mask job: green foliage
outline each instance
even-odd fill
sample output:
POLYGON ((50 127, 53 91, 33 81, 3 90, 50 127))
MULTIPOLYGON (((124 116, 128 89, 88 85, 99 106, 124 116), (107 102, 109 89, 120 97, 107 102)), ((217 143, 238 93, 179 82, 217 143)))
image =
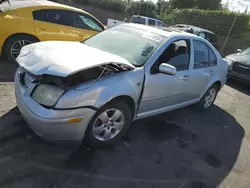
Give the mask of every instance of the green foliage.
POLYGON ((202 9, 209 10, 207 9, 212 10, 218 10, 222 8, 221 5, 221 0, 204 0, 206 1, 202 0, 196 0, 197 6, 197 8, 202 9))
POLYGON ((125 11, 126 10, 127 2, 122 0, 90 0, 90 4, 97 7, 107 10, 114 11, 112 12, 117 12, 121 13, 125 11))
POLYGON ((174 8, 180 9, 183 8, 191 8, 195 7, 195 3, 194 0, 170 0, 171 7, 174 8))
POLYGON ((141 2, 136 2, 132 3, 128 10, 129 11, 131 15, 138 14, 144 16, 152 17, 156 17, 157 15, 156 11, 157 7, 156 6, 153 2, 149 1, 145 2, 143 1, 141 2))
POLYGON ((174 8, 182 9, 183 8, 195 8, 208 10, 216 10, 221 9, 221 0, 170 0, 171 7, 174 8))
MULTIPOLYGON (((227 36, 229 30, 236 15, 236 13, 234 13, 227 11, 217 11, 193 9, 175 9, 177 10, 173 10, 170 14, 164 14, 166 15, 162 18, 166 23, 175 24, 179 23, 193 25, 204 28, 210 30, 214 32, 218 35, 225 36, 227 36)), ((235 36, 236 37, 241 37, 244 32, 245 34, 245 31, 249 32, 248 23, 250 19, 248 15, 244 14, 240 14, 237 19, 231 35, 235 36)))
POLYGON ((137 14, 139 13, 140 15, 152 17, 157 17, 157 13, 156 12, 157 8, 155 4, 153 2, 149 1, 144 2, 144 1, 139 2, 139 1, 134 2, 130 0, 85 0, 73 0, 74 2, 79 4, 80 5, 90 5, 106 10, 119 13, 123 13, 126 12, 130 14, 130 15, 137 14))
POLYGON ((160 16, 160 17, 165 14, 171 12, 171 5, 169 1, 162 0, 158 0, 158 2, 156 4, 157 9, 156 11, 158 16, 160 16))
MULTIPOLYGON (((89 5, 90 1, 91 0, 73 0, 74 2, 80 4, 85 5, 89 5)), ((71 1, 72 0, 70 0, 70 1, 71 1)))

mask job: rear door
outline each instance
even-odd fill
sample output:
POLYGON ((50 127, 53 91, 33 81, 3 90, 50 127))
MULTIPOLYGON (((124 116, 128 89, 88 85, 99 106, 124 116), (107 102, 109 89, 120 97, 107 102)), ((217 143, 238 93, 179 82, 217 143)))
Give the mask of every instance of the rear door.
POLYGON ((78 40, 78 36, 79 32, 77 29, 73 27, 75 18, 75 12, 67 10, 55 9, 41 9, 43 10, 39 10, 33 11, 33 16, 35 25, 35 29, 36 35, 41 41, 54 40, 74 41, 78 40))
POLYGON ((74 23, 74 27, 78 28, 79 35, 78 36, 78 40, 81 41, 86 39, 98 33, 99 32, 103 31, 104 29, 103 25, 100 23, 94 18, 86 14, 82 13, 76 13, 76 18, 74 23))
POLYGON ((217 67, 217 58, 213 51, 205 42, 197 40, 193 40, 194 56, 194 62, 192 70, 192 74, 195 78, 194 81, 194 85, 196 85, 197 91, 196 95, 198 97, 203 93, 205 89, 213 78, 217 73, 218 68, 217 67))

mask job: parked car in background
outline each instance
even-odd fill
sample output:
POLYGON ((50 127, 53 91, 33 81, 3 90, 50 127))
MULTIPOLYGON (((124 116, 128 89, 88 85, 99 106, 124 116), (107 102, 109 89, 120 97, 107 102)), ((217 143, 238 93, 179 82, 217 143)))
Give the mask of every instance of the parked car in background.
POLYGON ((50 140, 82 141, 84 137, 91 144, 95 146, 101 146, 113 144, 127 132, 133 120, 144 118, 197 103, 198 109, 206 109, 211 107, 216 98, 218 92, 226 82, 228 66, 219 53, 208 41, 194 35, 182 32, 169 32, 155 28, 137 24, 123 24, 104 31, 82 42, 65 42, 53 41, 36 43, 23 47, 17 61, 21 67, 16 71, 15 82, 17 104, 22 114, 30 127, 41 137, 50 140))
POLYGON ((40 41, 56 40, 75 41, 81 41, 86 39, 99 32, 104 30, 104 27, 100 21, 90 14, 80 9, 44 0, 11 0, 0 4, 0 21, 1 25, 0 30, 0 55, 6 56, 9 61, 14 61, 19 54, 22 47, 28 44, 40 41))
POLYGON ((148 17, 137 15, 133 15, 130 20, 130 23, 135 23, 145 25, 156 27, 166 27, 166 25, 160 20, 148 17))
POLYGON ((207 40, 212 44, 213 44, 216 49, 218 50, 218 45, 217 36, 211 31, 205 29, 190 25, 182 24, 178 24, 170 27, 176 28, 183 31, 194 34, 206 39, 207 40))
POLYGON ((121 24, 125 23, 126 19, 123 21, 114 19, 108 18, 107 23, 107 27, 110 28, 121 24))
POLYGON ((250 48, 248 48, 244 50, 243 51, 239 49, 238 48, 237 53, 232 54, 225 57, 226 61, 227 61, 229 66, 228 77, 231 78, 237 78, 250 82, 250 48))

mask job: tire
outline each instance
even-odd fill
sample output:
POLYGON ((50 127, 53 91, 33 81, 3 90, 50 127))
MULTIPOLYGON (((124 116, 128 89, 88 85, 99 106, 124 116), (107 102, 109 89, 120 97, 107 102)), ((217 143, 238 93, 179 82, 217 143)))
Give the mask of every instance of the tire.
POLYGON ((215 101, 219 90, 219 86, 215 84, 211 86, 204 95, 200 101, 196 106, 198 110, 205 110, 211 108, 211 107, 214 103, 214 101, 215 101), (211 97, 212 92, 213 94, 211 97), (209 101, 208 103, 205 102, 209 101), (210 96, 210 100, 209 99, 210 96))
POLYGON ((17 35, 13 36, 8 39, 7 40, 3 48, 3 55, 8 61, 16 63, 16 58, 19 54, 22 46, 23 47, 24 46, 32 43, 39 42, 39 41, 36 37, 29 35, 17 35))
POLYGON ((127 132, 128 131, 131 124, 132 116, 131 111, 128 105, 124 102, 119 100, 116 100, 109 103, 108 103, 101 108, 92 119, 89 124, 84 139, 89 145, 96 147, 102 147, 111 146, 117 143, 127 132), (119 116, 117 120, 115 119, 119 116), (112 115, 116 114, 116 116, 112 115))

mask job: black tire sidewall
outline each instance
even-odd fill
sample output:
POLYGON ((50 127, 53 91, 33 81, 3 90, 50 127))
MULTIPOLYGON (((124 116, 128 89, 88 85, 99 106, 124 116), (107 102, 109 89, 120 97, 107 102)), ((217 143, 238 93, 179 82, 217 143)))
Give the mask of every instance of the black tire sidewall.
POLYGON ((130 127, 132 119, 132 116, 131 111, 129 107, 125 102, 118 100, 108 103, 101 108, 100 109, 94 116, 90 122, 87 129, 86 133, 84 137, 84 141, 88 143, 90 145, 96 147, 100 147, 111 146, 115 144, 126 134, 130 127), (125 123, 123 128, 119 133, 117 136, 110 140, 106 141, 101 141, 95 138, 93 134, 93 129, 94 123, 97 117, 103 112, 108 109, 111 109, 114 108, 118 109, 123 112, 123 113, 125 117, 125 123))
POLYGON ((39 42, 39 40, 32 36, 26 35, 17 35, 12 37, 8 39, 7 39, 6 43, 3 48, 3 56, 9 61, 13 63, 17 62, 16 61, 16 60, 12 58, 11 53, 11 48, 13 44, 17 41, 22 40, 28 40, 32 42, 32 43, 39 42))

